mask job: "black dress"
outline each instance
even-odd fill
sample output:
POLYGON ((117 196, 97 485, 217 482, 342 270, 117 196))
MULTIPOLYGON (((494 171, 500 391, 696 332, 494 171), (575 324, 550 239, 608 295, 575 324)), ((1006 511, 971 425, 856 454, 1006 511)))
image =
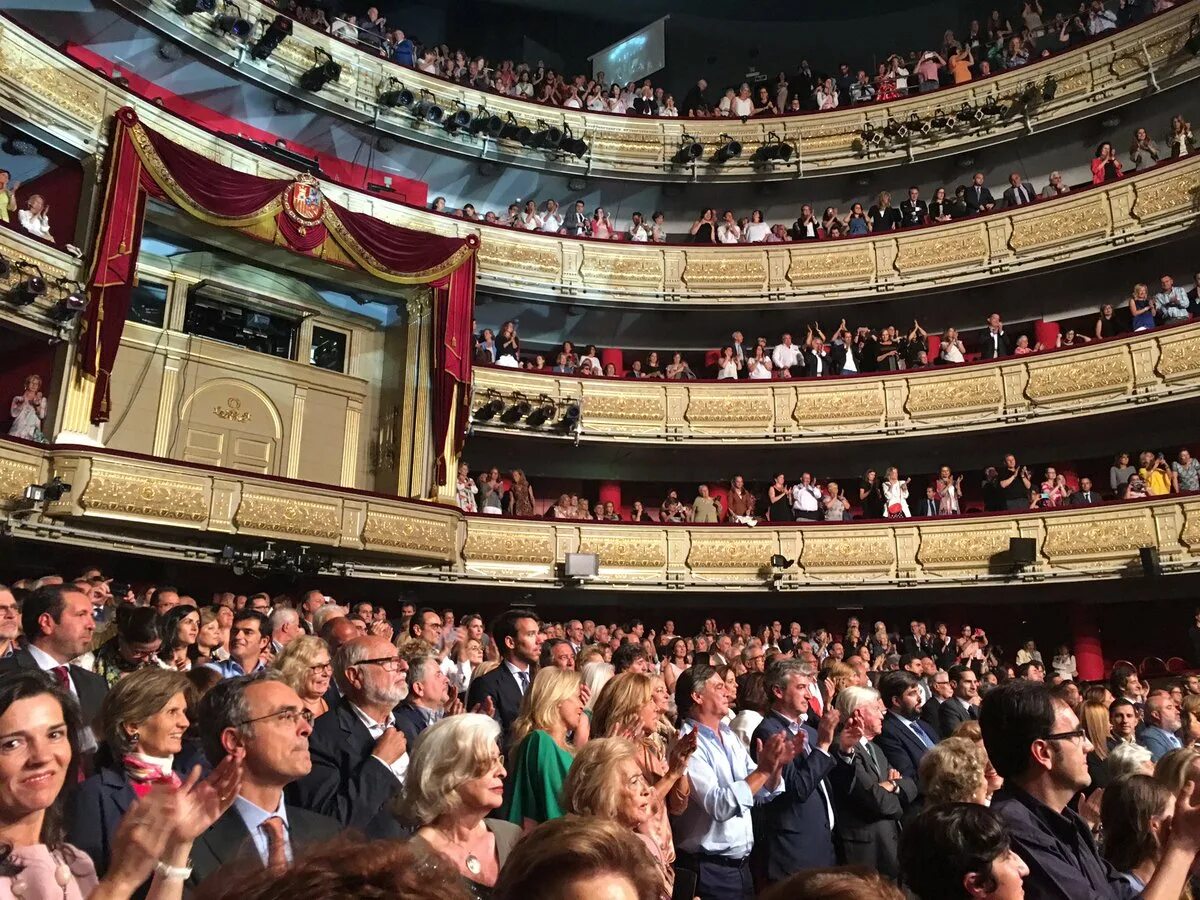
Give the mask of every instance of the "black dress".
POLYGON ((791 493, 785 490, 780 499, 770 503, 768 511, 768 519, 772 522, 787 522, 794 521, 791 504, 791 493))
POLYGON ((706 222, 702 222, 693 237, 693 243, 702 244, 709 244, 714 242, 714 227, 712 223, 706 222))
POLYGON ((862 484, 860 489, 867 490, 867 494, 862 500, 861 504, 864 518, 871 519, 883 518, 884 507, 881 482, 877 481, 872 485, 862 484))

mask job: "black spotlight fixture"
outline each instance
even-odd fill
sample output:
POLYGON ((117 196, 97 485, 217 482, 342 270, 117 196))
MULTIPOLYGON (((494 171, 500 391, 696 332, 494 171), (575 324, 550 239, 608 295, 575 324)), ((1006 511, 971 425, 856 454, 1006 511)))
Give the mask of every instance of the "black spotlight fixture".
POLYGON ((720 136, 725 142, 713 155, 713 162, 720 165, 724 164, 730 160, 741 155, 743 149, 741 144, 731 136, 723 132, 720 136))
POLYGON ((6 280, 9 276, 12 270, 12 266, 6 257, 0 254, 0 279, 6 280))
POLYGON ((1055 98, 1057 90, 1057 77, 1052 74, 1047 76, 1042 86, 1042 99, 1046 102, 1050 102, 1055 98))
POLYGON ((876 127, 873 123, 867 122, 860 132, 860 139, 865 149, 877 148, 881 146, 885 143, 886 136, 884 131, 876 127))
POLYGON ((493 125, 497 134, 503 126, 503 120, 498 116, 491 114, 485 106, 480 106, 475 116, 471 121, 469 126, 469 130, 472 135, 478 135, 484 133, 493 134, 493 125))
POLYGON ((784 142, 776 132, 772 131, 767 134, 766 142, 756 149, 752 157, 754 162, 761 163, 777 161, 785 162, 790 159, 794 151, 793 146, 784 142))
POLYGON ((564 125, 564 135, 558 147, 559 152, 581 158, 587 154, 589 147, 585 141, 574 137, 573 133, 569 125, 564 125))
POLYGON ((222 6, 222 14, 217 17, 216 26, 220 31, 237 39, 244 40, 250 36, 253 27, 251 22, 242 16, 241 8, 235 3, 227 2, 222 6))
POLYGON ((773 554, 770 561, 771 568, 776 569, 788 569, 794 564, 794 560, 790 560, 782 554, 773 554))
POLYGON ((472 121, 471 115, 467 110, 465 105, 460 101, 456 101, 456 105, 460 108, 451 115, 443 120, 443 128, 450 134, 454 134, 462 129, 468 128, 472 121))
POLYGON ((23 306, 31 304, 39 297, 45 294, 47 287, 44 275, 37 264, 23 260, 19 260, 11 267, 26 277, 12 287, 7 296, 8 302, 16 306, 23 306))
POLYGON ((504 411, 501 415, 501 421, 507 424, 515 424, 530 414, 532 410, 532 405, 522 395, 514 395, 514 400, 504 411))
POLYGON ((300 76, 299 84, 302 89, 314 93, 319 92, 328 82, 339 80, 342 70, 341 65, 333 60, 327 52, 319 48, 314 48, 314 54, 325 57, 324 62, 319 62, 300 76))
POLYGON ((556 411, 556 407, 553 401, 547 395, 541 395, 538 399, 538 405, 532 409, 526 420, 526 424, 530 427, 535 428, 539 428, 554 417, 556 411))
POLYGON ((889 117, 887 120, 883 129, 883 134, 887 137, 893 139, 897 139, 903 136, 902 132, 905 128, 900 122, 893 117, 889 117))
POLYGON ((88 297, 84 287, 79 283, 69 279, 61 278, 55 284, 61 290, 62 295, 54 308, 49 312, 49 316, 53 319, 60 322, 66 322, 77 316, 87 307, 88 297))
POLYGON ((673 162, 677 164, 686 164, 694 162, 703 155, 703 145, 699 142, 690 134, 684 133, 681 138, 680 148, 673 156, 673 162))
POLYGON ((505 402, 498 396, 492 396, 489 400, 478 408, 475 413, 475 417, 477 421, 488 421, 505 410, 505 402))
POLYGON ((537 129, 533 134, 531 147, 552 151, 558 149, 565 137, 562 129, 548 124, 545 120, 538 119, 536 123, 537 129))
POLYGON ((282 15, 278 15, 268 24, 261 20, 265 27, 262 36, 256 41, 251 50, 250 56, 259 61, 267 59, 282 42, 287 37, 291 35, 293 24, 291 19, 282 15))
POLYGON ((574 430, 578 426, 581 410, 578 403, 570 403, 564 407, 561 418, 557 424, 562 431, 567 432, 574 430))
POLYGON ((380 93, 377 99, 379 105, 388 108, 407 108, 412 106, 415 101, 415 96, 412 91, 407 90, 401 82, 393 76, 389 76, 387 82, 389 89, 380 93))
POLYGON ((423 89, 421 93, 422 99, 413 106, 411 110, 415 118, 437 124, 441 123, 445 115, 444 109, 437 104, 432 92, 423 89))
POLYGON ((995 118, 1005 115, 1008 109, 1004 104, 1000 103, 994 95, 989 94, 980 110, 985 118, 995 118))
POLYGON ((520 124, 512 113, 508 113, 500 131, 497 136, 502 140, 515 141, 526 147, 531 146, 533 139, 533 131, 526 126, 520 124))
POLYGON ((198 12, 209 13, 214 11, 216 4, 216 0, 177 0, 176 8, 179 13, 186 16, 191 15, 198 12))
POLYGON ((951 122, 952 118, 946 114, 943 108, 939 107, 935 109, 933 116, 929 119, 929 124, 933 129, 942 130, 952 127, 951 122))

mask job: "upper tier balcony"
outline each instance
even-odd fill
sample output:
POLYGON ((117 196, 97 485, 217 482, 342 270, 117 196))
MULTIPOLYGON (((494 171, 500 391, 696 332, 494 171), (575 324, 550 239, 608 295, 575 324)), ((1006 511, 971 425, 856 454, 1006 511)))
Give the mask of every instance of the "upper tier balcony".
MULTIPOLYGON (((1184 3, 1137 25, 1098 37, 1082 46, 997 75, 929 93, 831 111, 740 119, 638 117, 565 109, 472 89, 389 61, 297 22, 266 59, 255 59, 249 52, 260 31, 243 41, 215 27, 216 13, 181 14, 169 0, 117 0, 118 4, 162 32, 244 76, 311 105, 368 126, 381 134, 471 157, 567 174, 653 181, 754 181, 785 180, 903 165, 1012 141, 1111 109, 1200 76, 1200 57, 1194 51, 1195 3, 1184 3), (315 91, 301 89, 301 77, 329 59, 339 73, 315 91), (468 118, 453 132, 444 126, 461 110, 468 118), (738 144, 738 154, 717 162, 717 150, 738 144), (428 116, 431 103, 441 111, 436 122, 428 116), (1004 108, 1003 115, 980 112, 1004 108), (387 105, 379 98, 390 91, 387 105)), ((257 0, 242 0, 239 12, 250 22, 271 23, 279 13, 257 0)))

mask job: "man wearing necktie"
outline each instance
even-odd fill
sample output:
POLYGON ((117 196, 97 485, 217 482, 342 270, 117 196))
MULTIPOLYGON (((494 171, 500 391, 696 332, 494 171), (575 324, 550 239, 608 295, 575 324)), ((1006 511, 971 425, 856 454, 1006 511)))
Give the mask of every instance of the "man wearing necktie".
POLYGON ((539 660, 538 637, 540 623, 533 613, 523 610, 509 610, 492 622, 492 633, 503 660, 498 667, 470 682, 466 706, 469 710, 479 705, 486 707, 489 699, 504 732, 503 745, 507 750, 507 738, 513 723, 519 715, 522 700, 530 685, 533 672, 539 660))
POLYGON ((879 691, 887 711, 883 720, 881 733, 875 742, 887 757, 889 765, 908 778, 916 780, 921 759, 938 742, 938 737, 931 727, 918 717, 923 704, 918 680, 912 672, 901 669, 885 673, 879 681, 879 691))
POLYGON ((1087 477, 1080 477, 1080 490, 1071 495, 1068 505, 1079 506, 1093 505, 1099 501, 1099 495, 1094 491, 1092 480, 1087 477))
POLYGON ((984 176, 981 171, 974 174, 972 185, 967 190, 966 200, 968 214, 976 214, 984 212, 989 212, 995 207, 995 201, 989 190, 984 184, 984 176))
POLYGON ((755 731, 751 744, 753 749, 781 732, 794 736, 803 735, 803 748, 784 769, 782 792, 754 810, 755 845, 765 852, 766 875, 769 882, 781 881, 799 870, 837 865, 833 841, 834 813, 828 774, 853 752, 862 731, 849 726, 838 732, 836 757, 832 749, 840 717, 835 710, 830 710, 816 730, 806 722, 812 691, 812 672, 801 660, 778 657, 766 668, 765 687, 771 699, 771 711, 755 731))
POLYGON ((1007 209, 1032 203, 1035 196, 1029 186, 1022 183, 1021 176, 1017 173, 1012 173, 1009 178, 1010 188, 1005 191, 1004 197, 1007 209))
POLYGON ((939 504, 936 492, 936 488, 930 486, 926 488, 926 495, 919 506, 916 515, 922 517, 934 517, 938 515, 939 504))
POLYGON ((863 865, 895 880, 899 874, 899 851, 900 821, 918 793, 915 781, 902 775, 888 763, 886 755, 874 741, 882 732, 883 721, 880 694, 870 687, 847 687, 838 693, 835 707, 848 726, 862 727, 862 736, 839 766, 830 775, 836 819, 835 833, 841 848, 842 861, 848 865, 863 865))
POLYGON ((965 721, 978 719, 978 705, 973 702, 978 693, 978 678, 974 670, 967 666, 955 665, 948 672, 954 691, 953 695, 942 703, 938 711, 939 715, 940 737, 945 738, 951 736, 958 726, 965 721))

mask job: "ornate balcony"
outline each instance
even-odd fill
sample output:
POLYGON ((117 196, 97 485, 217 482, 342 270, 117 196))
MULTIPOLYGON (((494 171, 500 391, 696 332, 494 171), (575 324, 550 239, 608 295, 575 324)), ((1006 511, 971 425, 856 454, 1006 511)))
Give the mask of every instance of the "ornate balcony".
MULTIPOLYGON (((264 63, 249 60, 245 44, 213 27, 213 14, 181 15, 169 0, 118 0, 119 4, 157 28, 246 77, 289 92, 308 103, 395 136, 475 158, 481 156, 545 170, 654 181, 708 179, 735 180, 789 179, 910 163, 1013 140, 1131 102, 1146 94, 1200 75, 1200 59, 1186 49, 1196 9, 1189 2, 1141 24, 1017 70, 921 96, 827 112, 746 120, 644 118, 562 109, 475 90, 395 64, 296 22, 288 36, 264 63), (395 87, 388 79, 396 79, 419 99, 426 91, 450 116, 460 105, 473 115, 478 109, 534 129, 539 120, 584 140, 590 149, 583 158, 531 149, 514 140, 473 138, 379 105, 379 94, 395 87), (865 152, 861 132, 869 124, 881 130, 891 118, 902 124, 914 116, 927 123, 938 113, 983 106, 989 98, 1017 101, 1014 114, 979 125, 940 130, 865 152), (300 76, 319 62, 320 52, 341 66, 341 75, 316 94, 299 90, 300 76), (787 163, 755 163, 753 151, 774 137, 794 147, 787 163), (698 167, 672 161, 686 136, 705 148, 698 167), (730 138, 742 144, 743 153, 721 165, 711 162, 712 154, 730 138), (1032 85, 1036 100, 1023 99, 1032 85)), ((241 13, 252 22, 273 21, 278 11, 256 0, 242 0, 241 13)))
MULTIPOLYGON (((743 246, 654 245, 588 240, 492 227, 389 202, 379 196, 324 182, 321 189, 336 202, 403 226, 451 236, 481 235, 478 276, 481 290, 578 302, 643 307, 762 305, 882 297, 1022 275, 1105 254, 1132 251, 1147 242, 1182 234, 1200 220, 1200 153, 1127 178, 1053 200, 955 222, 878 236, 819 242, 743 246)), ((95 152, 107 140, 109 116, 123 105, 132 105, 150 127, 237 170, 272 177, 287 177, 292 171, 133 96, 0 19, 0 101, 87 152, 95 152)))
POLYGON ((597 553, 600 576, 575 589, 622 587, 639 590, 790 590, 849 591, 889 586, 921 588, 1053 580, 1082 581, 1123 577, 1138 572, 1140 547, 1158 547, 1166 573, 1193 571, 1200 565, 1200 496, 1187 495, 1093 507, 881 523, 744 527, 578 523, 468 516, 451 507, 402 500, 369 493, 91 449, 44 447, 0 440, 0 514, 14 538, 62 542, 216 564, 225 545, 251 547, 268 539, 309 545, 344 572, 363 577, 560 587, 559 566, 568 551, 597 553), (24 487, 55 475, 72 485, 69 494, 39 511, 14 514, 24 487), (1010 537, 1034 538, 1037 549, 1034 565, 1016 572, 1005 560, 1010 537), (772 571, 775 553, 796 564, 772 571))
POLYGON ((0 303, 0 323, 36 331, 57 339, 66 338, 73 324, 70 318, 55 318, 53 314, 60 294, 59 282, 77 283, 83 279, 82 263, 73 256, 45 242, 25 234, 13 228, 0 228, 0 271, 7 265, 7 272, 0 279, 0 293, 8 302, 0 303), (46 286, 45 292, 29 300, 13 301, 12 291, 32 275, 41 277, 46 286))
MULTIPOLYGON (((537 374, 496 367, 475 367, 473 413, 494 397, 524 396, 536 407, 538 398, 546 397, 560 406, 570 401, 580 406, 578 434, 582 440, 651 443, 667 441, 707 444, 802 442, 813 443, 871 440, 983 429, 1100 413, 1134 405, 1166 403, 1200 395, 1200 322, 1076 348, 958 366, 940 366, 896 373, 792 380, 703 382, 593 378, 537 374)), ((504 425, 496 417, 473 423, 476 430, 515 433, 550 439, 564 435, 548 426, 504 425)))

